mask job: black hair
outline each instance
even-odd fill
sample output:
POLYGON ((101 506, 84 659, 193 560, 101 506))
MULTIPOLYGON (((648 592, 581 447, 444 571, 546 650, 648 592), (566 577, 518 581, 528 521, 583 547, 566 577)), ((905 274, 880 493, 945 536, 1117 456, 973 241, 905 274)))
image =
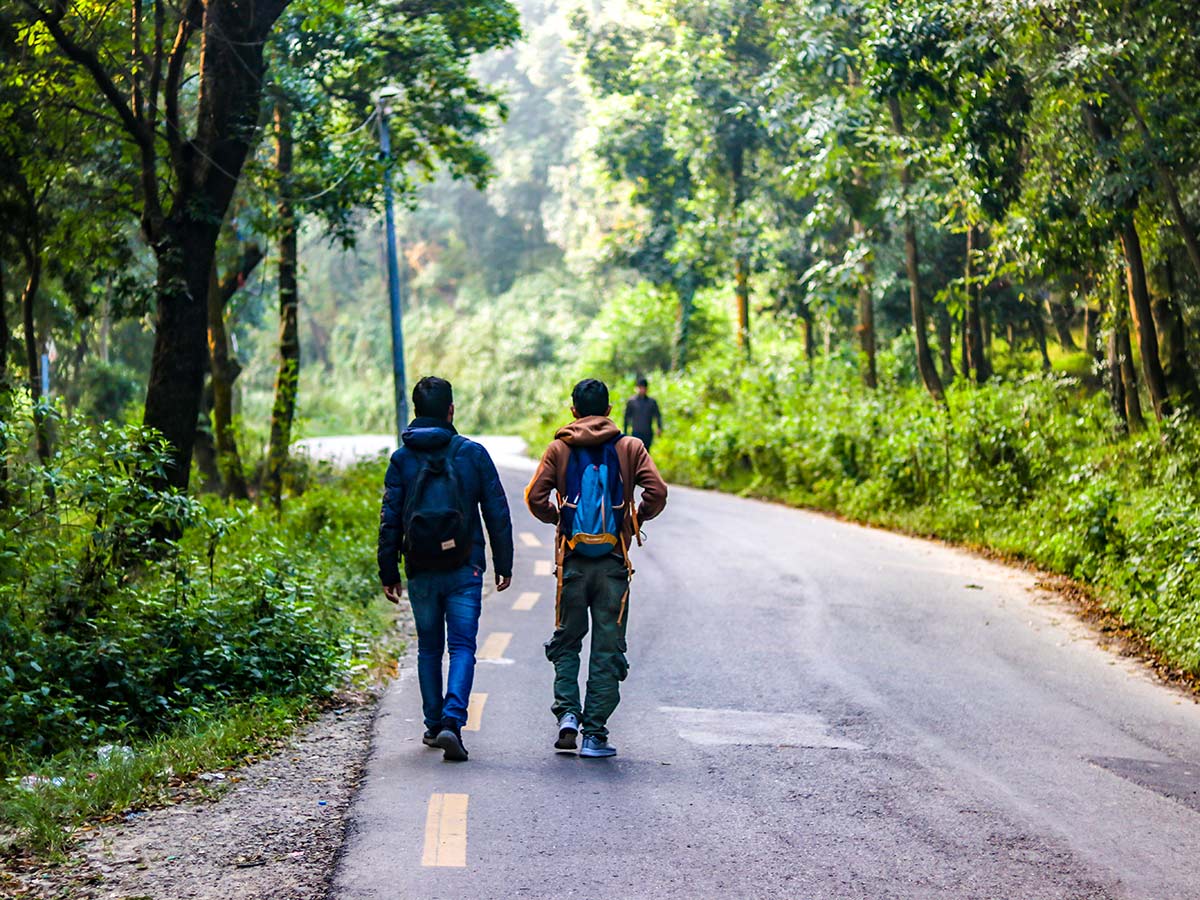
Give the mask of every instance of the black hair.
POLYGON ((648 387, 648 382, 645 376, 638 376, 635 383, 635 386, 640 387, 648 387))
POLYGON ((450 407, 453 403, 452 384, 446 380, 435 376, 426 376, 419 380, 412 390, 412 399, 416 416, 444 419, 448 416, 450 407))
POLYGON ((572 403, 576 413, 580 417, 606 415, 610 407, 608 387, 601 381, 589 378, 581 381, 575 386, 572 392, 572 403))

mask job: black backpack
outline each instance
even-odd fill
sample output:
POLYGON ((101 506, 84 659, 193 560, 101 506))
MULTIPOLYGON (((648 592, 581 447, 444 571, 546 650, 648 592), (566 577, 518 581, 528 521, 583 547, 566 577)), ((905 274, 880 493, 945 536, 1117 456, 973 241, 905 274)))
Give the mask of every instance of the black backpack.
POLYGON ((407 493, 403 514, 404 536, 403 553, 408 565, 416 569, 450 570, 465 565, 471 556, 472 542, 470 516, 463 503, 461 486, 454 469, 454 459, 465 440, 456 434, 443 450, 421 454, 421 465, 407 493))

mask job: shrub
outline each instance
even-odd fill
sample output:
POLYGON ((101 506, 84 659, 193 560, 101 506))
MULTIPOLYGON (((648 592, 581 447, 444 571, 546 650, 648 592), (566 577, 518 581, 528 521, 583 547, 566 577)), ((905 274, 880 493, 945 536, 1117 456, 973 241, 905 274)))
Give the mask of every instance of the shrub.
POLYGON ((153 735, 198 712, 266 696, 302 697, 325 693, 346 675, 389 619, 377 596, 372 549, 378 514, 378 466, 366 466, 315 484, 290 502, 279 520, 273 512, 207 498, 204 502, 155 485, 167 461, 163 443, 140 429, 65 421, 57 453, 45 469, 21 458, 10 471, 10 502, 0 513, 0 741, 0 761, 57 754, 81 746, 153 735), (182 539, 165 538, 186 526, 182 539))

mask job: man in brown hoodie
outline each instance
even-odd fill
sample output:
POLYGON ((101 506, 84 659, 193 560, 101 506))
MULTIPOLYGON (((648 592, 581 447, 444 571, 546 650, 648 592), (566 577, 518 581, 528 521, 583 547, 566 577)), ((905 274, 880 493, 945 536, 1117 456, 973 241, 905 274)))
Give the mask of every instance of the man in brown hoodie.
MULTIPOLYGON (((526 491, 526 503, 535 518, 558 527, 555 543, 558 579, 555 632, 544 648, 556 671, 552 711, 559 723, 557 750, 574 750, 581 725, 584 737, 580 757, 613 757, 617 750, 608 743, 607 721, 619 702, 619 685, 628 672, 626 631, 632 570, 628 555, 632 542, 640 542, 640 524, 658 515, 666 504, 667 488, 641 440, 622 436, 619 427, 608 417, 611 410, 607 385, 592 378, 577 383, 572 394, 573 422, 560 429, 546 451, 526 491), (612 552, 598 556, 593 546, 586 554, 580 550, 578 533, 573 541, 569 522, 575 520, 578 485, 567 485, 573 454, 584 455, 595 472, 605 453, 615 453, 623 496, 611 505, 619 523, 612 552), (582 642, 589 629, 589 612, 592 635, 586 704, 581 704, 578 680, 582 642), (642 488, 640 504, 634 496, 635 487, 642 488)), ((584 543, 600 544, 590 535, 584 543)))

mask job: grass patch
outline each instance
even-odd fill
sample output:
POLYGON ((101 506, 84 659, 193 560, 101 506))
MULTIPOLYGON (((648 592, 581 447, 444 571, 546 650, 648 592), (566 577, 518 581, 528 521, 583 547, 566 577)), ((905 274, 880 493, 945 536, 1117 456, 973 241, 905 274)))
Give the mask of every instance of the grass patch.
POLYGON ((28 760, 23 768, 18 761, 13 773, 0 784, 0 855, 60 854, 69 848, 79 827, 89 821, 166 804, 184 795, 186 784, 201 773, 243 764, 254 756, 275 749, 282 739, 311 717, 316 707, 309 698, 262 698, 219 711, 194 714, 167 733, 99 754, 93 746, 65 752, 49 760, 28 760))

